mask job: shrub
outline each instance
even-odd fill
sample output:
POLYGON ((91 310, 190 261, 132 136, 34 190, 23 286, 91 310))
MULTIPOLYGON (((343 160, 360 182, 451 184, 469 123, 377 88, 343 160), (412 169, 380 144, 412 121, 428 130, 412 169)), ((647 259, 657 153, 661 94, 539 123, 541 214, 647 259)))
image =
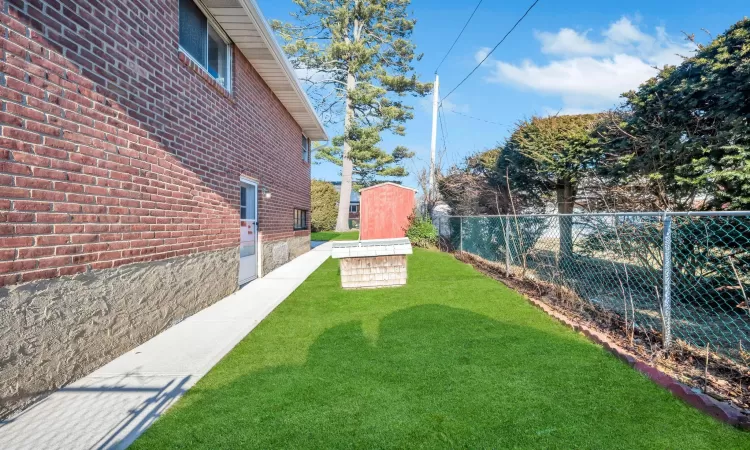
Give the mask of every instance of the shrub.
POLYGON ((604 129, 597 132, 606 144, 604 169, 619 181, 633 177, 646 177, 660 201, 661 210, 688 210, 698 207, 702 209, 742 210, 750 208, 750 109, 750 19, 744 18, 706 45, 698 45, 696 52, 677 66, 666 66, 653 78, 643 83, 637 90, 622 94, 625 101, 623 115, 602 123, 604 129))
POLYGON ((425 218, 413 212, 409 219, 409 226, 406 232, 406 236, 414 246, 424 248, 432 248, 436 247, 438 239, 438 231, 428 218, 425 218))
POLYGON ((328 231, 335 229, 338 211, 337 206, 339 198, 339 194, 331 183, 318 180, 312 180, 311 185, 311 227, 313 232, 328 231))

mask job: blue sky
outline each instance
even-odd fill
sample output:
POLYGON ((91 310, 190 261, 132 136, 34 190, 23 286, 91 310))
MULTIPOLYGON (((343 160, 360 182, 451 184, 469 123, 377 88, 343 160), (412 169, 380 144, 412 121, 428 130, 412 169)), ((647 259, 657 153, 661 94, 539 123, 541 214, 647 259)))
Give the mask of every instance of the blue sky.
MULTIPOLYGON (((717 35, 749 13, 746 0, 719 0, 711 2, 688 0, 674 1, 632 0, 625 2, 582 0, 555 1, 541 0, 531 13, 473 76, 444 102, 446 135, 444 167, 460 162, 468 154, 494 146, 505 139, 512 124, 518 120, 536 114, 593 112, 618 103, 618 93, 633 88, 653 74, 652 66, 680 61, 676 54, 688 55, 691 50, 681 32, 694 33, 702 43, 710 39, 701 29, 717 35), (494 123, 470 119, 467 115, 494 123)), ((466 31, 440 70, 441 95, 446 95, 477 63, 488 47, 493 47, 530 5, 531 0, 484 0, 466 31)), ((436 67, 479 0, 412 0, 413 15, 418 21, 413 39, 424 58, 415 65, 423 81, 432 81, 436 67)), ((404 184, 416 187, 415 171, 429 162, 431 126, 431 98, 413 100, 415 119, 408 123, 406 137, 384 136, 383 148, 391 149, 396 145, 404 145, 416 152, 415 158, 406 164, 412 175, 404 180, 404 184)), ((289 13, 296 8, 291 0, 257 0, 267 19, 289 20, 289 13)), ((313 178, 340 180, 340 168, 328 163, 313 165, 313 178)), ((443 141, 439 132, 438 145, 443 149, 443 141)))

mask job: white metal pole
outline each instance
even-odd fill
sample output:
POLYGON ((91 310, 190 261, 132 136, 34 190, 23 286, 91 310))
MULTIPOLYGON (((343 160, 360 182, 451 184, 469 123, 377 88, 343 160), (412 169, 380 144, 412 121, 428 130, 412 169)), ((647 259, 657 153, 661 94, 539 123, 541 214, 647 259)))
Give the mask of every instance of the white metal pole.
POLYGON ((435 166, 436 152, 438 119, 439 97, 439 77, 436 72, 433 93, 433 107, 432 124, 431 147, 431 154, 428 192, 427 195, 430 200, 434 199, 434 186, 435 166))
POLYGON ((504 239, 505 241, 505 253, 506 275, 508 277, 510 277, 510 263, 511 259, 510 250, 510 221, 509 217, 504 219, 505 227, 504 239))
POLYGON ((461 217, 460 222, 460 251, 463 252, 463 217, 461 217))
POLYGON ((663 226, 663 302, 662 310, 663 322, 663 347, 668 350, 672 343, 671 322, 671 286, 672 264, 672 218, 665 215, 663 226))

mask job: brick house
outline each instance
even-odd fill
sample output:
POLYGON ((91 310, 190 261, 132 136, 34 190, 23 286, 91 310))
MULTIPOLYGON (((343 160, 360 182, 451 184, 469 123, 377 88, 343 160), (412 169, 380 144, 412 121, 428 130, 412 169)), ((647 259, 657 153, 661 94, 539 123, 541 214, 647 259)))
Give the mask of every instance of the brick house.
MULTIPOLYGON (((361 208, 360 193, 352 189, 350 197, 349 218, 349 227, 353 229, 358 229, 360 225, 360 210, 361 208)), ((332 182, 332 183, 336 192, 340 193, 341 187, 341 181, 332 182)))
POLYGON ((2 77, 0 87, 0 355, 0 411, 27 403, 36 395, 77 378, 157 334, 161 330, 234 292, 242 284, 309 250, 310 168, 310 141, 328 138, 254 0, 0 0, 2 77))

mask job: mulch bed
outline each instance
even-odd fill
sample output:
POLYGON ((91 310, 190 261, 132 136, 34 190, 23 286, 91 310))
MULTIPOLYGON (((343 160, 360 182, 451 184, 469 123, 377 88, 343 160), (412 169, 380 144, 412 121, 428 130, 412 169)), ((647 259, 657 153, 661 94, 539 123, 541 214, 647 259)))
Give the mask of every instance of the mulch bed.
MULTIPOLYGON (((506 274, 504 265, 491 262, 466 252, 455 252, 454 256, 459 260, 469 264, 486 275, 525 295, 530 302, 565 324, 581 332, 604 347, 612 353, 688 403, 721 420, 744 429, 750 429, 750 366, 740 364, 716 353, 691 346, 679 340, 673 343, 668 352, 663 348, 661 333, 632 326, 621 315, 603 309, 578 297, 573 293, 557 285, 506 274)), ((750 362, 750 352, 747 356, 746 362, 750 362)))

